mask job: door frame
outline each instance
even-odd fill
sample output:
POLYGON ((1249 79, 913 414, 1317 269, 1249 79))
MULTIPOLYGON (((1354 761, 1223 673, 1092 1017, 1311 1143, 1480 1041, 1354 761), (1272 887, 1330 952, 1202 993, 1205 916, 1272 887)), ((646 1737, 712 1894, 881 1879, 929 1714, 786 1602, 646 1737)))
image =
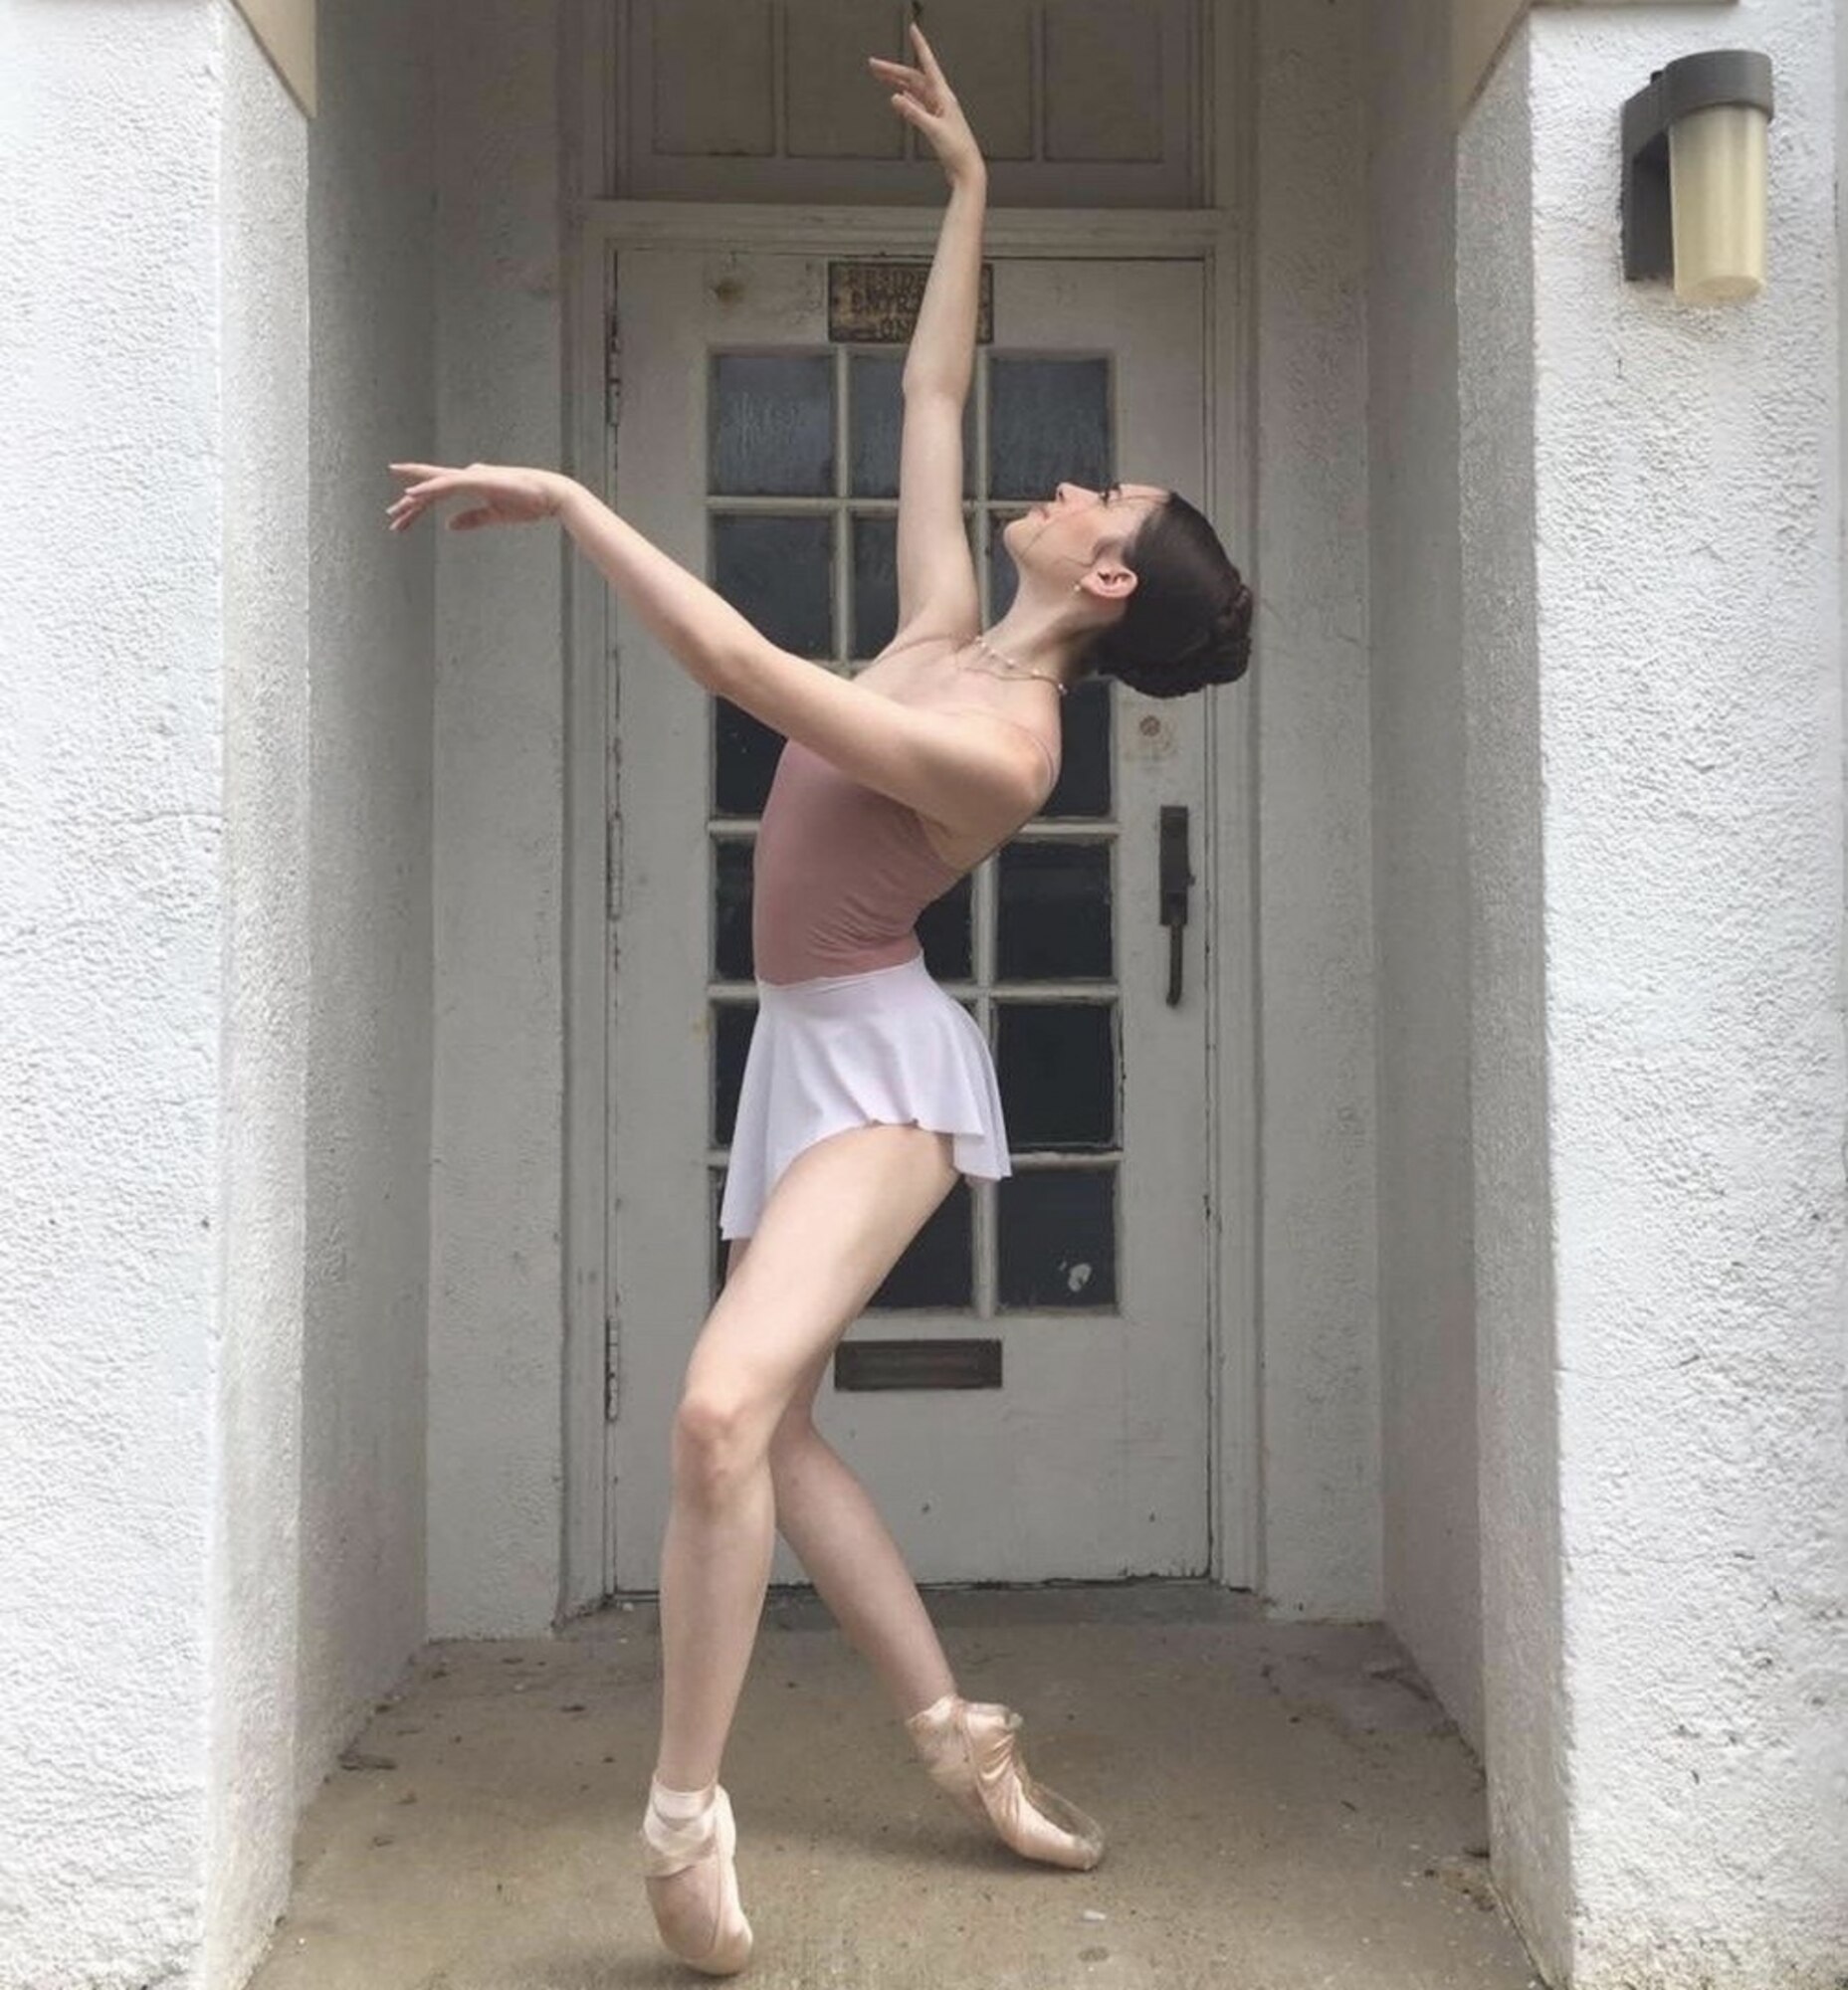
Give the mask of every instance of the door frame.
MULTIPOLYGON (((610 1097, 608 1045, 620 819, 609 592, 565 541, 565 978, 561 1619, 603 1602, 611 1534, 607 1462, 610 1394, 622 1380, 610 1360, 615 1268, 609 1264, 610 1097)), ((1259 672, 1238 693, 1216 699, 1206 742, 1207 1037, 1212 1141, 1207 1196, 1213 1242, 1209 1260, 1210 1576, 1223 1586, 1257 1590, 1262 1584, 1258 1334, 1255 913, 1255 728, 1251 706, 1259 672)), ((1205 267, 1208 484, 1202 506, 1224 524, 1255 590, 1254 288, 1251 275, 1252 20, 1247 0, 1222 0, 1208 11, 1209 172, 1217 205, 1198 209, 990 210, 984 232, 987 255, 1076 259, 1196 258, 1205 267)), ((613 334, 612 256, 626 246, 929 258, 940 222, 940 207, 800 206, 572 199, 566 231, 566 470, 598 491, 614 488, 612 381, 620 381, 620 345, 613 334)))

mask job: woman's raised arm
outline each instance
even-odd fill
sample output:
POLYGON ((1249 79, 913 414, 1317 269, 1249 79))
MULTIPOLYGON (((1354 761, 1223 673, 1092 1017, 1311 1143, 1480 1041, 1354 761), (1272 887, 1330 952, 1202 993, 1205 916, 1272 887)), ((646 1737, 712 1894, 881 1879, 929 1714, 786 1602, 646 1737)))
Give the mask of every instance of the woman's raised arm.
POLYGON ((979 624, 979 600, 962 514, 962 416, 972 377, 987 177, 980 150, 928 43, 914 22, 912 32, 922 69, 868 58, 882 80, 899 86, 892 100, 896 110, 927 137, 943 166, 951 191, 904 368, 904 416, 897 542, 898 636, 966 638, 979 624))

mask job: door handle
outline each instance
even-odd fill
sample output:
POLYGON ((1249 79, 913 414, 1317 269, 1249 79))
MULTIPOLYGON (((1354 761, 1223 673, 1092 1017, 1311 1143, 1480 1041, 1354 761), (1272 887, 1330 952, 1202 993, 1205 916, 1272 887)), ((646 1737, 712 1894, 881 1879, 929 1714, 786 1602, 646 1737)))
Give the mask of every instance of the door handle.
POLYGON ((1193 881, 1189 860, 1189 809, 1182 805, 1162 805, 1159 810, 1159 920, 1169 931, 1168 979, 1166 1001, 1169 1006, 1177 1006, 1181 997, 1183 958, 1183 933, 1189 917, 1190 887, 1193 881))

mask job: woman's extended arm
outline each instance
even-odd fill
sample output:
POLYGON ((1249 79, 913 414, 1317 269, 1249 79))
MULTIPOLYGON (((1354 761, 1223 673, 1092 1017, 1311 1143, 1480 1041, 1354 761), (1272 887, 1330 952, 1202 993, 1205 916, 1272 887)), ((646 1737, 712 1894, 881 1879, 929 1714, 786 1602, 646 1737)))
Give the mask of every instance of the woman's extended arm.
POLYGON ((431 506, 448 498, 468 498, 470 507, 449 519, 452 530, 556 517, 631 609, 705 690, 727 698, 778 732, 804 743, 850 776, 960 832, 1000 835, 1032 813, 1045 798, 1047 768, 1030 732, 998 715, 930 710, 901 704, 776 646, 726 601, 571 478, 539 470, 478 464, 461 469, 409 463, 390 466, 408 485, 388 513, 393 531, 403 531, 431 506))
POLYGON ((897 537, 898 635, 908 640, 924 635, 963 639, 979 624, 978 595, 962 514, 962 416, 973 373, 987 177, 981 153, 929 45, 915 24, 912 31, 923 69, 868 59, 882 79, 901 86, 891 101, 903 117, 925 134, 942 163, 951 191, 903 371, 904 415, 897 537))

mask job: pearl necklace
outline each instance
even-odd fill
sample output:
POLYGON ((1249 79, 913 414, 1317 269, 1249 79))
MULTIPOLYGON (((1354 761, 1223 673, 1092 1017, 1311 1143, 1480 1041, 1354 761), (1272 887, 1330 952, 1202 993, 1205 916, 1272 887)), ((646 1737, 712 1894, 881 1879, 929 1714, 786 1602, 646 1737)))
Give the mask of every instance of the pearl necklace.
POLYGON ((982 671, 986 674, 1004 678, 1035 678, 1053 684, 1063 698, 1067 694, 1069 687, 1054 674, 1027 669, 1018 665, 1017 661, 994 648, 978 631, 973 640, 976 647, 989 657, 1009 668, 998 670, 976 663, 960 663, 958 669, 982 671))

